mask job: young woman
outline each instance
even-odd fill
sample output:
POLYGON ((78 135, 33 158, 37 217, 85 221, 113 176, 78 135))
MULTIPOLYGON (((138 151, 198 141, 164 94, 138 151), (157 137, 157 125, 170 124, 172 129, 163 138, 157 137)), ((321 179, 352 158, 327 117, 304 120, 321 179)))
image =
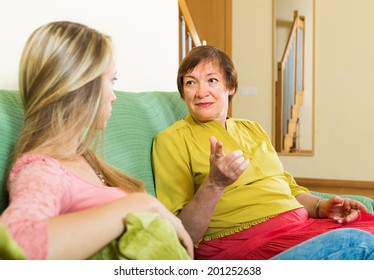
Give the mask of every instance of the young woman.
POLYGON ((24 107, 24 125, 15 154, 15 159, 9 174, 8 185, 10 196, 10 205, 2 214, 0 221, 8 227, 10 233, 30 259, 86 259, 126 231, 124 220, 128 213, 155 212, 172 223, 179 238, 191 257, 193 256, 192 242, 179 219, 174 216, 155 198, 145 193, 142 183, 124 174, 104 161, 95 153, 100 135, 111 115, 111 105, 117 99, 112 89, 116 74, 111 38, 93 29, 78 23, 62 21, 49 23, 40 27, 32 33, 25 46, 20 63, 19 78, 19 88, 24 107))

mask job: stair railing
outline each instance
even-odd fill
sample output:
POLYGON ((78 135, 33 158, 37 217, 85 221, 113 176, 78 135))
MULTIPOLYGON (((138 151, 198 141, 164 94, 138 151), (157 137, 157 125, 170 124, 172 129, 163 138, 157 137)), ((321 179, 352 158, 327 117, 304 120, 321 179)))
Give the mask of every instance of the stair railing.
POLYGON ((276 133, 275 146, 277 151, 288 153, 299 150, 299 132, 301 124, 299 118, 299 109, 303 102, 304 90, 304 63, 305 33, 305 17, 299 16, 298 11, 294 11, 294 20, 282 59, 278 64, 278 79, 276 83, 276 118, 275 123, 276 133))
POLYGON ((192 18, 185 0, 178 0, 180 15, 180 59, 183 59, 186 53, 190 50, 195 46, 199 46, 202 45, 194 24, 192 18))

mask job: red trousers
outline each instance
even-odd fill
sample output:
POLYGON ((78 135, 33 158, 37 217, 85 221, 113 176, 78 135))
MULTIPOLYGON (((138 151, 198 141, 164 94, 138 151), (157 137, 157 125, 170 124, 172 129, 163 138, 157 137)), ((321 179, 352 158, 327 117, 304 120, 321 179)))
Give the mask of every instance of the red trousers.
POLYGON ((367 231, 374 234, 374 215, 361 211, 359 217, 354 221, 347 224, 340 224, 330 219, 309 219, 307 212, 304 208, 301 208, 281 214, 264 222, 232 235, 208 241, 202 241, 195 250, 195 259, 216 260, 222 259, 257 260, 269 259, 279 253, 313 237, 328 231, 340 228, 355 228, 367 231))

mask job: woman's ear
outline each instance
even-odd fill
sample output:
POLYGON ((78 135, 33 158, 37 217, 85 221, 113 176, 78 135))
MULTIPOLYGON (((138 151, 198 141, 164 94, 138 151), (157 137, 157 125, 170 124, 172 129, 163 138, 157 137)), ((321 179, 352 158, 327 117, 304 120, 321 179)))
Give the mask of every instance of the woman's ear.
POLYGON ((235 94, 235 89, 230 89, 229 92, 229 96, 231 96, 235 94))

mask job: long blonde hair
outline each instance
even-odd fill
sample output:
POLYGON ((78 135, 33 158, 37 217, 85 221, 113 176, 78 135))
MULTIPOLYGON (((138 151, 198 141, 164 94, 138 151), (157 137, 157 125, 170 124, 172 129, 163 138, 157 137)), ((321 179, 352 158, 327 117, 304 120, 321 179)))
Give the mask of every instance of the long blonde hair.
POLYGON ((43 150, 50 156, 57 159, 70 159, 78 154, 84 156, 95 170, 99 169, 109 184, 115 186, 122 187, 128 191, 144 191, 144 187, 141 182, 124 174, 98 157, 95 152, 100 141, 98 128, 100 123, 103 123, 103 115, 101 111, 103 100, 101 77, 108 69, 113 60, 112 42, 110 37, 84 25, 77 23, 65 21, 49 23, 40 27, 32 33, 26 44, 20 61, 19 80, 19 89, 25 112, 24 124, 15 154, 15 158, 32 150, 43 150), (72 155, 61 152, 61 148, 79 135, 78 151, 72 155))

